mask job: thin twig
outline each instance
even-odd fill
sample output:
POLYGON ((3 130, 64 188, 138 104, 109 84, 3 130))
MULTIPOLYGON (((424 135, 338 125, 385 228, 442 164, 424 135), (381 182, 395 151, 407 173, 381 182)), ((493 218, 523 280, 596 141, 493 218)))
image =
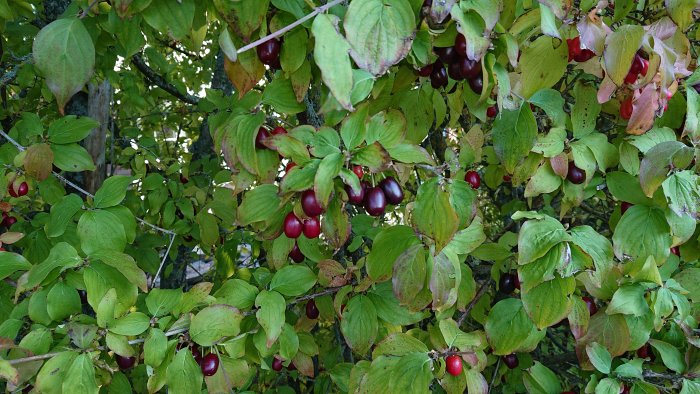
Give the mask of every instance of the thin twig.
POLYGON ((84 18, 88 15, 90 11, 99 1, 100 0, 93 0, 92 3, 90 3, 86 9, 82 10, 79 16, 79 19, 83 19, 84 18))
POLYGON ((157 73, 149 66, 145 62, 139 53, 132 56, 132 62, 143 75, 154 84, 169 93, 173 96, 188 104, 196 105, 199 102, 200 98, 189 94, 183 94, 174 86, 165 80, 162 76, 157 73))
POLYGON ((155 275, 152 279, 151 284, 149 288, 153 288, 154 285, 161 272, 161 271, 164 266, 173 243, 175 238, 174 233, 170 235, 170 241, 167 249, 162 259, 158 269, 155 275))
POLYGON ((475 296, 467 306, 464 313, 460 317, 457 322, 458 327, 461 327, 465 320, 468 315, 475 305, 480 299, 487 291, 493 279, 489 278, 481 285, 477 292, 475 296))
POLYGON ((488 387, 488 393, 490 393, 495 381, 496 377, 497 376, 501 361, 501 357, 498 357, 497 360, 496 366, 495 366, 490 383, 488 387))
POLYGON ((20 67, 26 63, 32 62, 32 54, 28 54, 18 59, 19 63, 13 66, 14 67, 0 78, 0 88, 4 87, 14 80, 17 76, 18 71, 20 67))

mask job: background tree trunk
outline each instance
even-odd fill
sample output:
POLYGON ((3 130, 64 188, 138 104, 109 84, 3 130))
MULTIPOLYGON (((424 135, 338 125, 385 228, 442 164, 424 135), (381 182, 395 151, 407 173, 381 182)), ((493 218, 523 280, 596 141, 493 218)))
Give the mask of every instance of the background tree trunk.
POLYGON ((97 189, 103 184, 106 174, 105 150, 107 131, 109 127, 113 90, 108 80, 104 80, 102 83, 98 84, 89 83, 88 116, 99 122, 99 126, 92 130, 90 134, 85 141, 85 147, 90 154, 96 167, 95 171, 86 171, 84 174, 84 184, 87 190, 94 194, 97 189))

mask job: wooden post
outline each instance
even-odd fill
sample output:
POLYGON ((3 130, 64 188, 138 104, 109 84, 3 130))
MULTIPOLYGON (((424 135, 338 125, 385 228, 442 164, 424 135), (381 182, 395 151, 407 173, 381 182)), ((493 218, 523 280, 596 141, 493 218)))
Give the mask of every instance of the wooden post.
POLYGON ((88 116, 100 123, 99 126, 91 131, 90 135, 85 140, 85 147, 90 154, 96 167, 95 171, 86 171, 84 183, 85 187, 89 192, 94 194, 97 189, 102 185, 106 175, 105 148, 107 131, 109 127, 113 90, 108 80, 105 80, 98 85, 89 83, 88 116))

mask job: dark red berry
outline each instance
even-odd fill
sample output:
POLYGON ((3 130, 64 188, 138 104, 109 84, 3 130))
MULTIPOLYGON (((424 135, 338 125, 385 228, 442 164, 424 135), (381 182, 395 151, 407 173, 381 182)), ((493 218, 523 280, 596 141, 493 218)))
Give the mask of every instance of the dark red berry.
POLYGON ((631 117, 633 111, 633 107, 632 98, 631 96, 623 100, 620 105, 620 115, 622 119, 629 120, 631 117))
POLYGON ((432 71, 430 77, 431 81, 431 85, 434 89, 438 89, 447 86, 448 82, 448 77, 447 72, 444 66, 441 62, 436 62, 433 66, 432 71))
POLYGON ((115 358, 116 360, 118 367, 119 365, 120 370, 126 370, 131 368, 135 365, 136 361, 136 357, 125 357, 118 355, 117 354, 115 358))
POLYGON ((298 238, 302 233, 303 229, 303 225, 301 221, 297 218, 294 212, 290 212, 285 218, 283 228, 285 235, 290 238, 298 238))
POLYGON ((496 116, 498 112, 498 108, 494 105, 487 108, 486 115, 487 113, 487 117, 492 118, 496 116))
POLYGON ((387 203, 387 200, 383 190, 379 187, 370 188, 366 193, 364 204, 365 210, 372 216, 380 216, 384 214, 387 203))
POLYGON ((591 316, 595 314, 597 311, 597 307, 593 298, 586 296, 581 298, 586 304, 588 308, 589 312, 591 316))
POLYGON ((457 53, 456 52, 454 47, 437 47, 433 49, 443 63, 449 64, 453 62, 456 58, 457 53))
POLYGON ((180 182, 183 184, 187 184, 189 181, 187 177, 186 177, 182 174, 180 174, 180 182))
POLYGON ((348 201, 350 204, 357 205, 362 205, 364 200, 366 186, 364 185, 361 186, 359 192, 355 192, 349 185, 345 185, 345 189, 348 196, 348 201))
POLYGON ((459 56, 465 57, 467 56, 467 52, 466 39, 463 34, 457 34, 454 45, 454 48, 456 52, 459 56))
POLYGON ((213 376, 217 372, 219 365, 219 360, 218 356, 214 353, 209 353, 203 357, 201 364, 201 370, 204 376, 213 376))
POLYGON ((570 62, 579 55, 581 51, 580 42, 580 37, 576 36, 578 37, 576 37, 572 39, 567 39, 568 53, 568 61, 570 62))
POLYGON ((466 58, 460 58, 459 63, 462 76, 467 79, 472 79, 477 77, 481 75, 482 70, 480 62, 469 59, 465 57, 466 58))
POLYGON ((310 239, 317 238, 320 234, 320 222, 318 217, 312 217, 305 220, 303 226, 303 232, 306 237, 310 239))
POLYGON ((675 255, 680 257, 680 251, 678 246, 674 246, 670 248, 670 252, 675 255))
POLYGON ((634 205, 628 202, 624 202, 624 200, 621 204, 620 208, 621 214, 624 214, 628 209, 634 205))
POLYGON ((301 199, 301 203, 304 213, 308 216, 317 216, 323 213, 323 209, 319 203, 317 199, 313 190, 307 190, 302 193, 301 199))
POLYGON ((655 356, 651 349, 651 346, 647 343, 646 343, 636 351, 637 356, 641 358, 645 359, 649 358, 652 363, 655 359, 655 356))
POLYGON ((480 176, 476 171, 467 171, 464 178, 465 181, 470 184, 473 189, 478 189, 480 185, 481 181, 480 176))
POLYGON ((431 75, 433 69, 433 65, 431 64, 429 64, 419 69, 418 74, 419 76, 423 77, 427 77, 431 75))
POLYGON ((362 166, 356 165, 354 165, 352 169, 353 173, 361 180, 363 178, 364 174, 364 172, 362 166))
POLYGON ((293 168, 297 165, 297 164, 293 162, 289 162, 286 166, 285 168, 285 172, 287 173, 293 168))
POLYGON ((22 182, 18 187, 17 189, 17 193, 19 197, 24 196, 28 193, 28 185, 26 182, 22 182))
POLYGON ((260 61, 264 64, 268 65, 272 65, 279 61, 279 55, 281 46, 280 42, 277 38, 273 38, 256 47, 257 54, 260 61))
POLYGON ((596 54, 592 51, 588 49, 581 49, 580 53, 574 57, 574 60, 578 62, 585 62, 596 56, 596 54))
POLYGON ((642 67, 640 71, 640 73, 642 76, 646 76, 648 72, 649 66, 649 61, 645 59, 641 58, 641 61, 642 67))
POLYGON ((319 316, 319 311, 313 299, 312 299, 307 302, 306 307, 306 317, 313 320, 318 318, 319 316))
POLYGON ((278 357, 274 357, 272 363, 272 369, 277 372, 281 371, 283 367, 282 359, 281 361, 278 357))
POLYGON ((303 261, 305 257, 301 251, 298 246, 299 245, 295 243, 295 244, 292 250, 290 251, 289 256, 294 262, 299 263, 303 261))
POLYGON ((585 172, 581 169, 577 167, 573 161, 569 162, 567 178, 569 181, 575 184, 581 184, 585 181, 586 177, 585 172))
POLYGON ((268 138, 270 137, 270 134, 268 130, 264 127, 260 127, 256 136, 255 143, 255 147, 259 149, 265 149, 266 147, 263 142, 268 138))
POLYGON ((11 216, 7 216, 3 221, 3 225, 7 228, 9 229, 11 226, 17 222, 17 220, 15 217, 11 216))
POLYGON ((628 394, 630 393, 630 389, 629 386, 623 384, 620 390, 620 394, 628 394))
POLYGON ((392 177, 387 177, 380 182, 379 186, 385 194, 386 200, 389 204, 396 205, 400 204, 403 200, 404 196, 402 189, 398 182, 392 177))
POLYGON ((453 80, 460 81, 464 79, 464 78, 461 73, 461 68, 459 63, 457 62, 453 62, 448 65, 448 73, 449 77, 453 79, 453 80))
POLYGON ((515 282, 517 278, 516 274, 508 273, 503 273, 499 279, 499 291, 504 294, 510 294, 514 292, 516 288, 515 282))
POLYGON ((510 175, 506 174, 505 176, 504 174, 502 178, 504 182, 510 182, 512 181, 512 177, 510 175))
POLYGON ((287 130, 284 127, 278 126, 274 128, 271 133, 272 135, 276 135, 287 134, 287 130))
POLYGON ((446 358, 446 370, 450 375, 457 376, 461 374, 463 369, 462 360, 458 355, 451 355, 446 358))
POLYGON ((469 85, 472 90, 477 94, 481 94, 483 90, 483 80, 481 76, 477 76, 477 77, 470 79, 469 80, 469 85))
POLYGON ((504 363, 509 369, 513 369, 517 367, 519 363, 517 356, 513 353, 512 353, 502 357, 504 363))
POLYGON ((633 84, 636 82, 637 78, 637 74, 630 71, 626 76, 624 80, 625 83, 629 84, 633 84))

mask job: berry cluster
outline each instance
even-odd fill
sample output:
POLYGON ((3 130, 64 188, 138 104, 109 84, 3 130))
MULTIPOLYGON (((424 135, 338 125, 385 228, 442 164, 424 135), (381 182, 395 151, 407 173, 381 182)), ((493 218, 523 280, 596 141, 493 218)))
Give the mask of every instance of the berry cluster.
POLYGON ((403 200, 404 196, 402 188, 396 180, 392 177, 387 177, 380 182, 378 186, 371 187, 370 182, 362 181, 359 192, 354 191, 350 186, 346 185, 345 189, 348 195, 348 202, 353 205, 359 206, 363 206, 368 214, 372 216, 380 216, 384 214, 387 204, 396 205, 400 204, 403 200))
POLYGON ((596 56, 594 52, 589 49, 582 48, 581 45, 579 36, 572 39, 567 39, 568 53, 568 61, 570 62, 573 60, 577 62, 585 62, 596 56))
POLYGON ((452 47, 435 47, 434 51, 438 58, 434 63, 423 67, 418 72, 420 76, 426 77, 430 77, 432 88, 437 89, 446 87, 448 83, 448 76, 456 81, 467 80, 472 90, 476 93, 481 94, 483 87, 483 79, 481 61, 469 59, 466 52, 466 39, 462 34, 458 34, 452 47))
MULTIPOLYGON (((293 211, 288 213, 284 220, 283 231, 288 238, 296 239, 303 234, 309 239, 316 238, 320 235, 321 227, 319 215, 321 215, 324 211, 323 207, 319 203, 313 190, 305 190, 301 196, 301 204, 303 211, 307 218, 303 220, 297 217, 293 211)), ((289 256, 293 261, 298 262, 303 261, 304 257, 296 242, 289 256)))

